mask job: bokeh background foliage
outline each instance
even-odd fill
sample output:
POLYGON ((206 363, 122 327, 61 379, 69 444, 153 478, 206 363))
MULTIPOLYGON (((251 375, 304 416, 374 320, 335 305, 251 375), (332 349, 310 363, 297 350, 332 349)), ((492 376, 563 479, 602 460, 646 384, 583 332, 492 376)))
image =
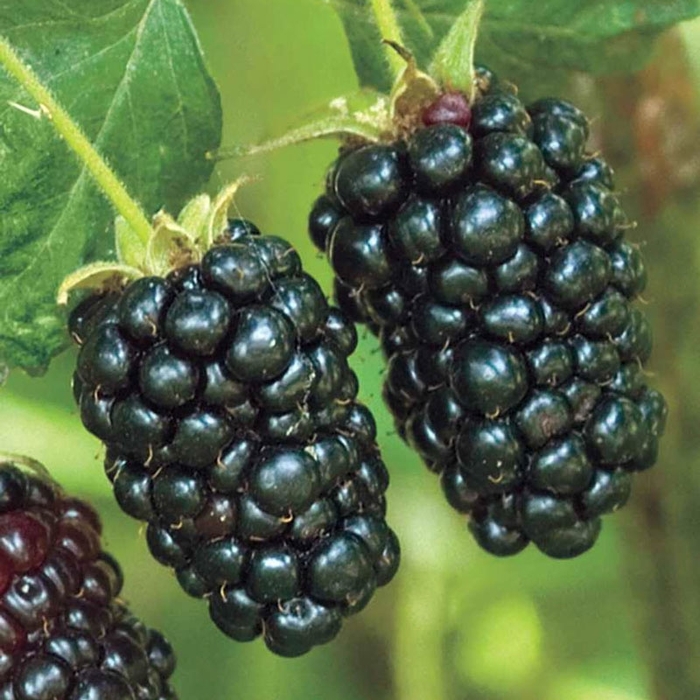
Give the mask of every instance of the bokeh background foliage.
MULTIPOLYGON (((59 357, 42 380, 14 372, 0 391, 0 448, 27 453, 43 461, 69 489, 94 500, 103 515, 109 548, 121 559, 128 576, 124 595, 138 614, 165 631, 180 653, 176 684, 183 700, 261 700, 276 697, 297 700, 691 700, 700 699, 700 576, 698 557, 700 478, 700 393, 695 388, 700 380, 700 304, 698 223, 700 216, 700 25, 696 21, 673 31, 657 43, 651 64, 634 75, 595 77, 578 73, 530 75, 525 88, 528 99, 555 88, 575 99, 594 117, 594 140, 616 167, 628 210, 640 223, 631 236, 645 245, 651 281, 646 296, 656 333, 656 349, 651 369, 671 405, 671 421, 657 470, 637 477, 631 506, 607 521, 598 546, 582 558, 569 562, 550 561, 531 548, 513 560, 497 560, 478 550, 465 531, 465 523, 444 504, 438 484, 394 435, 380 401, 382 364, 374 339, 364 338, 353 362, 362 382, 362 395, 379 419, 381 445, 392 475, 389 516, 404 545, 404 564, 393 585, 379 591, 367 611, 349 621, 338 641, 299 660, 282 660, 267 653, 262 644, 242 645, 228 641, 209 624, 204 604, 184 597, 172 576, 151 561, 137 524, 119 513, 102 473, 100 445, 83 431, 72 403, 68 378, 75 358, 72 350, 59 357)), ((329 4, 316 0, 190 0, 189 6, 223 100, 224 144, 251 143, 282 132, 298 115, 358 86, 342 23, 329 4)), ((307 268, 329 289, 328 267, 306 241, 305 217, 335 150, 331 143, 314 143, 248 160, 220 163, 211 184, 214 189, 243 172, 261 177, 241 193, 237 207, 266 231, 285 235, 299 248, 307 268)))

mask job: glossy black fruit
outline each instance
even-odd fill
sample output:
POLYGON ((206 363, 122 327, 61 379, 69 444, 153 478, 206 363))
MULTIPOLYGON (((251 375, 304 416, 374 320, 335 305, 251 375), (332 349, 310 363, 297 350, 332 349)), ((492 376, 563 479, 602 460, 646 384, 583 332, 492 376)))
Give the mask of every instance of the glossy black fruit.
MULTIPOLYGON (((400 124, 398 141, 388 144, 347 144, 309 218, 309 230, 316 245, 327 253, 336 276, 336 300, 349 316, 379 337, 388 364, 383 394, 399 433, 439 477, 446 499, 457 511, 470 515, 470 531, 481 546, 499 556, 516 554, 531 541, 543 552, 557 558, 576 556, 591 548, 600 531, 600 516, 622 507, 630 495, 631 474, 654 465, 667 411, 661 395, 647 388, 641 368, 651 353, 651 331, 645 316, 632 304, 645 288, 646 274, 639 248, 623 238, 629 225, 614 189, 613 171, 601 158, 586 151, 590 123, 579 109, 559 99, 542 99, 529 106, 522 103, 515 90, 486 69, 478 69, 477 94, 471 106, 464 95, 446 91, 412 124, 400 124)), ((353 501, 350 491, 343 491, 342 503, 353 501)))
MULTIPOLYGON (((398 540, 385 523, 387 472, 379 456, 374 419, 357 401, 358 381, 347 360, 357 345, 357 332, 344 313, 330 306, 317 283, 302 271, 298 254, 283 239, 262 235, 250 221, 232 220, 219 243, 205 254, 201 263, 174 271, 166 278, 149 277, 128 284, 121 293, 81 303, 71 316, 71 333, 82 346, 73 389, 86 427, 107 443, 106 471, 119 504, 128 515, 147 522, 146 539, 154 559, 173 569, 185 593, 208 600, 212 621, 232 638, 245 642, 262 635, 269 648, 283 656, 297 656, 337 635, 342 617, 359 611, 377 588, 392 580, 400 559, 398 540)), ((361 215, 357 226, 345 216, 353 231, 335 244, 330 229, 344 226, 325 202, 315 214, 317 243, 336 252, 347 266, 347 279, 352 284, 359 270, 382 284, 387 267, 376 255, 384 250, 384 233, 371 222, 387 211, 404 211, 404 252, 408 265, 415 254, 431 258, 441 254, 441 241, 431 240, 430 204, 405 202, 404 157, 389 149, 372 149, 339 165, 336 177, 343 199, 361 215), (361 239, 368 230, 374 237, 368 242, 361 239)), ((426 308, 422 323, 436 343, 463 331, 468 318, 460 311, 433 304, 426 308)), ((373 314, 382 318, 402 318, 401 299, 387 293, 372 296, 373 314)), ((468 140, 455 133, 444 144, 446 158, 456 157, 468 169, 468 140)))
POLYGON ((100 549, 101 526, 98 516, 87 503, 67 497, 39 464, 0 459, 0 697, 10 700, 91 700, 95 698, 176 698, 168 680, 176 668, 173 649, 158 632, 147 628, 117 599, 124 583, 117 561, 100 549))
POLYGON ((417 188, 428 193, 444 191, 448 188, 458 186, 463 183, 467 176, 471 165, 472 151, 472 141, 470 136, 465 130, 454 124, 441 124, 430 126, 416 133, 408 148, 408 158, 410 166, 415 175, 417 188))

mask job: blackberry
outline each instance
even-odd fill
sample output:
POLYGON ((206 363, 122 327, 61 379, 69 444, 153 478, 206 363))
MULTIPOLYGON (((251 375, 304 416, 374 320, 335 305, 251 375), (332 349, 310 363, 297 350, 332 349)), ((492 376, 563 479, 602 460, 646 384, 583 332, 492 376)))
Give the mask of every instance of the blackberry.
POLYGON ((383 395, 401 436, 419 453, 430 470, 439 474, 446 499, 456 510, 469 515, 471 532, 482 547, 499 556, 518 553, 531 541, 547 555, 564 558, 581 554, 593 545, 600 531, 600 516, 620 508, 630 496, 631 473, 654 465, 667 408, 659 393, 647 387, 640 370, 652 350, 649 323, 632 303, 643 291, 647 277, 638 247, 623 238, 628 223, 614 190, 613 171, 602 159, 585 152, 590 123, 576 107, 558 99, 545 99, 528 106, 490 71, 479 69, 474 103, 455 92, 443 93, 415 119, 408 111, 392 136, 378 137, 378 142, 345 144, 308 221, 312 240, 327 255, 335 273, 336 299, 341 308, 379 337, 388 365, 383 395))
MULTIPOLYGON (((401 556, 397 539, 384 520, 387 474, 378 452, 374 419, 357 400, 357 377, 347 363, 358 342, 354 327, 341 311, 330 306, 315 280, 303 272, 296 250, 279 238, 262 235, 250 221, 231 220, 218 243, 205 252, 200 262, 182 266, 166 276, 138 278, 120 290, 82 301, 71 314, 70 331, 80 348, 74 386, 84 425, 108 445, 105 467, 119 505, 128 515, 147 522, 147 543, 154 558, 175 570, 179 584, 190 595, 207 599, 212 620, 227 636, 245 642, 262 635, 273 653, 295 657, 337 636, 343 617, 359 612, 376 588, 391 581, 401 556)), ((373 199, 370 190, 382 190, 384 177, 392 179, 397 159, 376 160, 383 172, 343 192, 346 201, 381 209, 400 193, 373 199)), ((363 250, 343 254, 365 256, 363 250)))
POLYGON ((0 457, 0 697, 10 700, 88 700, 94 698, 173 700, 176 696, 169 681, 175 667, 174 651, 159 632, 146 628, 118 599, 123 582, 119 564, 100 548, 101 525, 97 514, 87 503, 68 496, 50 478, 42 466, 22 458, 0 457))

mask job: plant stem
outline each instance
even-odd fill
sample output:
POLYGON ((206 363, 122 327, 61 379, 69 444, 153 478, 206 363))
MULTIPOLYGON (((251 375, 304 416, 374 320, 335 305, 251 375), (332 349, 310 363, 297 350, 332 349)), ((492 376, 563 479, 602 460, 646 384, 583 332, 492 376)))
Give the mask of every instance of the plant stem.
POLYGON ((23 62, 5 37, 0 36, 0 63, 39 104, 39 116, 47 116, 56 130, 73 150, 80 161, 84 164, 117 211, 123 216, 144 243, 149 239, 151 232, 150 222, 141 208, 128 193, 125 187, 78 126, 61 106, 31 68, 23 62))
MULTIPOLYGON (((383 40, 392 42, 400 46, 404 46, 402 34, 391 0, 370 0, 372 11, 374 15, 377 26, 383 40)), ((407 63, 390 47, 386 46, 386 52, 387 60, 391 70, 394 80, 401 74, 407 63)))

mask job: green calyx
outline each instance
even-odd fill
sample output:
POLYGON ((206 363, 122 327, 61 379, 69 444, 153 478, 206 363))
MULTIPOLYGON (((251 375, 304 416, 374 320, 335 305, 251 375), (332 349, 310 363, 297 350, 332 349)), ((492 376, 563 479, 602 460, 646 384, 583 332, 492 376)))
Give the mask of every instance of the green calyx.
POLYGON ((397 76, 391 93, 392 123, 400 130, 415 123, 424 109, 443 93, 456 91, 462 92, 472 104, 478 96, 478 84, 475 77, 474 62, 475 49, 479 26, 484 12, 484 0, 466 0, 465 8, 436 49, 426 73, 420 70, 411 51, 399 43, 385 39, 385 44, 399 55, 405 62, 405 67, 397 76))
POLYGON ((438 47, 433 57, 429 70, 430 74, 444 88, 465 93, 470 103, 474 103, 478 86, 475 79, 474 62, 475 49, 479 26, 484 12, 484 0, 470 0, 465 9, 453 25, 438 47))
POLYGON ((290 145, 326 138, 336 138, 347 144, 391 142, 404 133, 411 131, 420 120, 420 114, 441 92, 439 85, 427 74, 419 70, 412 54, 398 44, 387 42, 405 64, 389 96, 369 89, 336 98, 312 115, 305 117, 299 125, 280 137, 250 146, 227 148, 209 154, 210 159, 219 160, 256 155, 280 149, 290 145))
POLYGON ((441 89, 437 82, 429 75, 419 70, 414 56, 405 48, 392 42, 385 42, 404 59, 406 65, 395 81, 390 100, 390 117, 394 132, 391 136, 395 137, 405 131, 412 131, 416 124, 420 122, 423 110, 435 100, 441 94, 441 89))
POLYGON ((118 216, 115 221, 115 247, 117 254, 117 261, 97 261, 76 270, 64 279, 57 292, 57 303, 63 306, 67 303, 71 292, 78 289, 87 289, 102 291, 121 288, 125 282, 146 276, 164 276, 173 270, 200 261, 204 253, 213 246, 226 230, 229 210, 240 187, 247 182, 247 178, 240 178, 220 192, 213 200, 207 193, 196 196, 185 205, 176 219, 164 211, 158 212, 153 218, 148 237, 145 241, 122 216, 118 216))

